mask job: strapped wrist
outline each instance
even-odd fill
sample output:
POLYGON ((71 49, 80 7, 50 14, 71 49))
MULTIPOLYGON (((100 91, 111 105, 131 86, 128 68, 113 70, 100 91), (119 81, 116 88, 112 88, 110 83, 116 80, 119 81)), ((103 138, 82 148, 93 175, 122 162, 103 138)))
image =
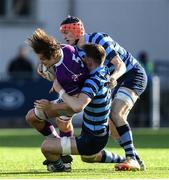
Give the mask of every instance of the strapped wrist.
POLYGON ((65 92, 65 91, 66 90, 62 89, 58 92, 59 94, 59 98, 63 98, 62 97, 65 92))

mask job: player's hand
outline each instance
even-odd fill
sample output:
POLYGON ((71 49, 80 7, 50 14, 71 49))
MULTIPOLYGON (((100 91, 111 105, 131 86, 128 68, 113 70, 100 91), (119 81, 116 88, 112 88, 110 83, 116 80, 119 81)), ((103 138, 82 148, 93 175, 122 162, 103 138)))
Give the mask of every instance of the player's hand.
POLYGON ((109 76, 111 77, 108 77, 108 85, 110 89, 116 88, 115 87, 117 84, 117 79, 116 81, 113 77, 109 76))
POLYGON ((51 106, 51 102, 50 101, 45 99, 40 99, 42 100, 36 100, 34 103, 34 107, 35 107, 44 111, 49 109, 51 106))
POLYGON ((43 64, 39 64, 37 68, 37 72, 42 78, 47 79, 47 75, 44 73, 43 68, 43 64))

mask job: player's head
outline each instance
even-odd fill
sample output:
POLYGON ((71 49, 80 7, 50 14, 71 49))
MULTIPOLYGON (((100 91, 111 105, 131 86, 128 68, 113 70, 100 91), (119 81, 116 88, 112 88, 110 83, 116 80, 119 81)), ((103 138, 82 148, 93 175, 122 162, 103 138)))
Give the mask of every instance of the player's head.
POLYGON ((60 26, 60 31, 63 35, 65 40, 68 44, 75 45, 77 44, 81 36, 82 37, 85 33, 85 31, 83 23, 78 17, 70 16, 69 16, 64 20, 63 20, 60 26))
POLYGON ((37 54, 42 64, 44 64, 46 66, 50 66, 54 64, 58 61, 60 60, 61 54, 61 48, 60 43, 57 42, 53 37, 46 34, 46 32, 39 28, 33 33, 34 34, 30 37, 26 39, 28 40, 26 41, 29 46, 32 47, 33 51, 37 54))
POLYGON ((101 45, 96 44, 92 44, 88 43, 90 44, 86 44, 82 46, 82 48, 84 51, 86 55, 85 56, 84 60, 88 68, 89 68, 92 62, 92 61, 99 66, 102 66, 104 63, 106 55, 106 53, 104 49, 101 45))

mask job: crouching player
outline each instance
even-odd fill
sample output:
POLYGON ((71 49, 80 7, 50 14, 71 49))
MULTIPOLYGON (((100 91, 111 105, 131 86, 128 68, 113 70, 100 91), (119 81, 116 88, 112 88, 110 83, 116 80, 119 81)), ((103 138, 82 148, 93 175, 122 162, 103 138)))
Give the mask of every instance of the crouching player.
MULTIPOLYGON (((105 58, 105 51, 102 46, 93 44, 87 44, 82 47, 85 53, 86 53, 84 61, 86 64, 90 72, 90 74, 88 78, 85 82, 78 96, 72 96, 67 93, 63 86, 59 83, 56 78, 53 84, 53 90, 59 93, 60 96, 69 107, 73 109, 73 111, 78 112, 83 111, 83 120, 81 134, 79 137, 64 137, 48 138, 43 141, 41 148, 42 152, 46 159, 45 163, 47 166, 48 171, 56 172, 67 171, 60 157, 60 154, 64 154, 81 155, 82 160, 86 162, 103 162, 103 158, 105 158, 105 151, 101 150, 106 146, 108 139, 109 134, 108 125, 108 121, 110 112, 111 100, 111 95, 109 87, 107 78, 108 74, 108 68, 103 65, 105 58)), ((46 104, 41 101, 35 103, 36 108, 44 108, 46 104)), ((120 161, 124 161, 124 158, 117 155, 113 156, 120 161)))
MULTIPOLYGON (((33 50, 38 57, 40 64, 38 72, 45 78, 45 72, 43 75, 43 66, 47 69, 53 70, 54 74, 58 77, 58 81, 69 95, 77 95, 80 91, 84 82, 88 76, 88 70, 87 68, 79 56, 77 52, 73 46, 67 45, 63 45, 57 42, 53 37, 49 35, 41 29, 37 29, 32 36, 27 39, 27 43, 33 50)), ((29 124, 40 132, 43 136, 48 137, 56 137, 57 135, 56 131, 54 127, 48 120, 48 119, 57 117, 57 124, 60 130, 60 137, 67 136, 73 136, 73 129, 71 121, 72 116, 74 113, 67 105, 63 104, 53 106, 53 103, 51 103, 50 109, 43 110, 35 107, 28 112, 26 116, 26 120, 29 124), (66 117, 66 122, 65 120, 66 117)), ((65 159, 66 155, 62 158, 67 162, 71 162, 72 160, 70 156, 67 156, 68 159, 65 159)), ((48 101, 44 100, 39 100, 44 103, 48 103, 48 101)), ((57 103, 62 100, 59 99, 57 103)))

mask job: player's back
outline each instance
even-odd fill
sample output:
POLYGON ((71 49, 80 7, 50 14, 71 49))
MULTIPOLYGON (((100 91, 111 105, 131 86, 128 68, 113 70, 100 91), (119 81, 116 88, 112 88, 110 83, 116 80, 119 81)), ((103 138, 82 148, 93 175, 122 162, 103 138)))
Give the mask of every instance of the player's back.
MULTIPOLYGON (((112 74, 115 68, 115 66, 111 63, 111 59, 117 55, 117 53, 125 64, 127 69, 126 71, 128 71, 132 69, 135 65, 136 64, 138 64, 138 61, 125 49, 114 40, 107 34, 102 32, 95 32, 93 33, 87 34, 86 32, 85 37, 85 43, 91 43, 98 44, 102 45, 106 52, 106 59, 104 64, 109 67, 109 70, 111 74, 112 74)), ((85 56, 84 55, 83 49, 77 48, 81 57, 85 56)))
POLYGON ((109 75, 109 71, 107 67, 103 66, 104 67, 99 67, 94 71, 90 74, 90 78, 86 80, 84 86, 81 91, 82 93, 87 94, 90 98, 91 96, 92 101, 85 107, 83 115, 83 122, 82 129, 86 131, 96 135, 100 134, 105 133, 107 132, 108 120, 110 111, 111 101, 111 95, 110 90, 108 86, 108 82, 107 75, 109 75))

